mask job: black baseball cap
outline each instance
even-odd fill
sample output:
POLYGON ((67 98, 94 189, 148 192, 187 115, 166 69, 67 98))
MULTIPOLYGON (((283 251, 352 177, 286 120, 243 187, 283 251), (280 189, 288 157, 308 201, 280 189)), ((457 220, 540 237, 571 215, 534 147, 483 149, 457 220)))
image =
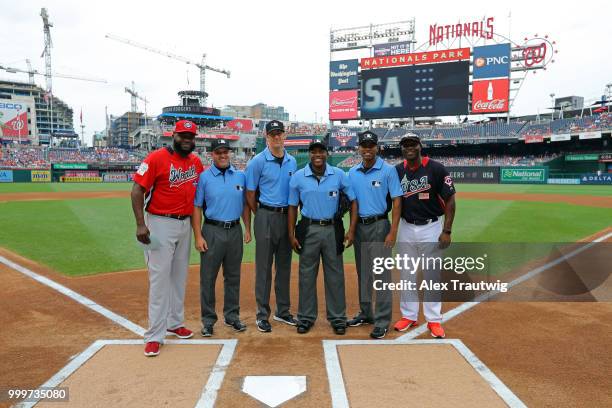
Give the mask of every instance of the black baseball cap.
POLYGON ((327 151, 328 151, 328 146, 323 141, 319 140, 314 140, 310 142, 308 149, 310 151, 315 148, 321 148, 327 151))
POLYGON ((378 142, 378 137, 374 132, 367 130, 358 134, 358 144, 360 145, 364 143, 372 143, 377 144, 378 142))
POLYGON ((225 148, 231 150, 231 148, 228 141, 224 139, 214 139, 211 143, 211 150, 214 151, 218 149, 225 148))
POLYGON ((400 143, 400 145, 402 145, 406 142, 412 140, 412 141, 416 141, 418 144, 422 144, 421 143, 420 137, 416 134, 412 133, 407 133, 401 138, 400 143))
POLYGON ((275 120, 271 120, 273 121, 268 122, 265 127, 266 133, 269 133, 276 130, 281 130, 279 131, 285 132, 285 128, 283 123, 281 121, 275 120))

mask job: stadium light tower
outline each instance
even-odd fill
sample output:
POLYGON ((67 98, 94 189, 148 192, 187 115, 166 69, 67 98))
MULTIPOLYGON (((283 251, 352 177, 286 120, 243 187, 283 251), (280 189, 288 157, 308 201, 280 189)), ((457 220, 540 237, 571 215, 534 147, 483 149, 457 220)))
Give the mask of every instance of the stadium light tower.
MULTIPOLYGON (((185 63, 189 65, 193 65, 200 69, 200 91, 205 93, 205 81, 206 71, 209 70, 223 74, 230 78, 230 72, 231 71, 212 67, 206 64, 206 54, 203 54, 200 63, 193 61, 181 56, 146 45, 139 43, 111 34, 106 34, 104 37, 129 45, 171 58, 185 63)), ((206 103, 206 95, 204 98, 204 103, 206 103)))
POLYGON ((551 103, 551 107, 552 111, 551 116, 551 120, 554 119, 555 105, 555 93, 550 93, 551 103))

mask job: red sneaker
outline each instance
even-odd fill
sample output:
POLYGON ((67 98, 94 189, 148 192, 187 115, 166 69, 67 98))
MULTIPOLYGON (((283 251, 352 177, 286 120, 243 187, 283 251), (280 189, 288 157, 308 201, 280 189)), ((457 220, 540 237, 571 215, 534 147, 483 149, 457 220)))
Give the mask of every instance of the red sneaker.
POLYGON ((440 323, 436 322, 429 322, 427 326, 430 331, 432 337, 439 338, 443 338, 445 337, 445 333, 440 323))
POLYGON ((190 330, 184 327, 178 327, 180 328, 172 329, 173 330, 168 329, 167 331, 167 335, 173 335, 181 339, 187 339, 192 337, 194 333, 190 330))
POLYGON ((149 342, 147 343, 146 344, 144 354, 148 357, 153 357, 159 355, 160 351, 160 343, 156 342, 149 342))
POLYGON ((403 317, 398 321, 396 322, 394 326, 394 330, 398 331, 403 332, 409 329, 410 328, 418 325, 417 321, 414 321, 403 317))

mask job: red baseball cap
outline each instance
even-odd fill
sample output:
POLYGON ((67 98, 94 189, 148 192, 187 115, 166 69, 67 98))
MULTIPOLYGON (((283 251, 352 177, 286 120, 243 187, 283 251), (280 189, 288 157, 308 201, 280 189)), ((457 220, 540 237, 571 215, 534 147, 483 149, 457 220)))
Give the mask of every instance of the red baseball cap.
POLYGON ((179 133, 185 132, 187 133, 191 133, 195 135, 197 134, 197 128, 196 124, 191 121, 187 120, 181 120, 175 123, 175 125, 174 132, 179 133))

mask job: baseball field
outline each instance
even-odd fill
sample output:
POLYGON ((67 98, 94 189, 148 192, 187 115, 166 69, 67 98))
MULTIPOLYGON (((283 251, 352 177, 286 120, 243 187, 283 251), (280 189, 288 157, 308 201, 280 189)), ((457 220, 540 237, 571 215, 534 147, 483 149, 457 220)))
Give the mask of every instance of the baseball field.
MULTIPOLYGON (((257 333, 254 322, 254 242, 245 247, 241 292, 241 317, 248 326, 247 332, 236 334, 219 323, 214 336, 220 343, 202 342, 196 358, 180 344, 167 344, 159 359, 141 359, 141 343, 131 344, 147 324, 147 278, 142 251, 134 238, 135 228, 129 197, 130 184, 0 184, 0 288, 0 345, 0 385, 33 390, 46 383, 70 387, 70 406, 106 406, 120 395, 126 406, 144 406, 161 399, 171 406, 193 406, 203 399, 216 406, 263 406, 244 391, 247 376, 305 376, 306 390, 283 406, 333 406, 406 406, 406 399, 414 398, 416 407, 435 405, 435 401, 454 400, 456 406, 612 406, 610 387, 612 326, 610 302, 518 302, 444 303, 447 340, 432 344, 423 326, 406 333, 389 332, 388 341, 371 344, 368 340, 369 327, 351 328, 343 339, 333 335, 325 320, 324 291, 319 286, 319 320, 311 333, 298 337, 294 328, 274 324, 272 334, 257 333), (146 374, 163 371, 170 379, 162 383, 146 374), (81 353, 94 343, 99 351, 86 358, 81 353), (113 364, 126 362, 118 373, 113 364), (103 345, 96 340, 121 340, 103 345), (465 359, 454 360, 457 350, 465 359)), ((513 243, 543 243, 592 241, 612 243, 612 188, 606 186, 506 185, 459 184, 452 242, 513 243)), ((192 249, 185 315, 187 326, 199 332, 199 255, 192 249)), ((352 247, 344 255, 347 289, 347 313, 351 315, 358 310, 357 288, 352 247)), ((522 271, 559 268, 568 262, 539 264, 537 258, 522 271)), ((589 254, 595 247, 572 255, 575 262, 591 257, 610 257, 610 253, 589 254)), ((297 255, 292 276, 292 311, 297 303, 297 255)), ((217 311, 222 309, 223 287, 218 279, 217 311)), ((517 290, 534 285, 531 278, 517 282, 517 290)), ((600 288, 612 294, 612 279, 607 279, 600 288)))

